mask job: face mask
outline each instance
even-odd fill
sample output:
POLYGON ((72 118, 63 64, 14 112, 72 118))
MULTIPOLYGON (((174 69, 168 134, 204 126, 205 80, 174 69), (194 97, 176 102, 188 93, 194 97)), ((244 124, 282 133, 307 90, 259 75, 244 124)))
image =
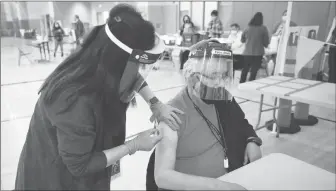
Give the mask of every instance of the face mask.
POLYGON ((237 35, 238 31, 234 30, 232 30, 231 33, 233 35, 237 35))
POLYGON ((224 100, 231 100, 232 96, 230 92, 232 88, 233 82, 233 64, 232 53, 229 49, 225 48, 223 44, 217 43, 207 42, 204 47, 197 48, 197 50, 191 51, 188 60, 185 64, 184 75, 186 79, 188 87, 192 89, 194 95, 203 100, 215 101, 224 100))
MULTIPOLYGON (((121 101, 125 103, 129 103, 134 97, 136 93, 137 93, 147 77, 152 70, 154 66, 154 64, 159 58, 163 52, 165 48, 164 42, 163 42, 156 33, 156 40, 154 48, 150 50, 146 51, 141 50, 133 49, 124 44, 115 37, 110 30, 107 24, 105 26, 105 31, 110 40, 114 43, 120 48, 130 54, 129 58, 126 65, 124 72, 121 78, 120 85, 119 93, 121 101)), ((118 17, 114 19, 118 22, 121 22, 121 19, 118 17)))
POLYGON ((288 16, 282 16, 282 21, 286 21, 287 17, 288 16))

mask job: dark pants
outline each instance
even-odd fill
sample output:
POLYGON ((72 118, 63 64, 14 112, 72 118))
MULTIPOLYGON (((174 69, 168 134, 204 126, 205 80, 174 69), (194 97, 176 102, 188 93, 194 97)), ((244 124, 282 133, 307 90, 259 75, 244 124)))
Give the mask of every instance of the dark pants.
POLYGON ((184 50, 186 51, 182 51, 182 53, 180 55, 180 62, 181 60, 180 69, 182 70, 185 63, 188 59, 188 58, 190 51, 188 50, 184 50))
POLYGON ((246 80, 248 72, 250 72, 249 82, 255 80, 257 73, 261 66, 262 60, 262 56, 244 56, 244 67, 241 74, 240 83, 242 83, 246 82, 246 80))
POLYGON ((243 69, 244 63, 244 59, 243 55, 233 55, 233 78, 235 74, 236 69, 237 70, 239 70, 243 69))
POLYGON ((336 75, 335 77, 336 71, 336 47, 330 46, 329 51, 328 65, 329 69, 328 74, 328 82, 331 83, 336 83, 336 75))
POLYGON ((60 47, 62 55, 63 55, 63 41, 61 40, 62 41, 55 40, 55 47, 54 52, 55 56, 58 49, 58 47, 60 47))
POLYGON ((271 58, 274 64, 271 74, 268 75, 274 75, 274 74, 276 63, 277 54, 273 54, 272 53, 271 58))

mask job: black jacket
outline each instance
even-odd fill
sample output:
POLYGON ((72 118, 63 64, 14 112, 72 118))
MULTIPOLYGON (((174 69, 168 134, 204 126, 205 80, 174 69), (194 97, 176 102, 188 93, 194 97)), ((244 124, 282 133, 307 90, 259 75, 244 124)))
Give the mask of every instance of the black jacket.
MULTIPOLYGON (((224 130, 224 134, 228 149, 229 168, 229 172, 233 171, 243 166, 244 156, 245 150, 247 143, 247 138, 252 137, 258 137, 256 133, 253 128, 245 118, 245 115, 236 101, 234 99, 228 103, 223 102, 219 102, 214 105, 218 111, 220 116, 220 120, 224 130)), ((155 182, 154 173, 155 153, 155 149, 150 157, 147 169, 146 184, 146 190, 159 190, 155 182)))

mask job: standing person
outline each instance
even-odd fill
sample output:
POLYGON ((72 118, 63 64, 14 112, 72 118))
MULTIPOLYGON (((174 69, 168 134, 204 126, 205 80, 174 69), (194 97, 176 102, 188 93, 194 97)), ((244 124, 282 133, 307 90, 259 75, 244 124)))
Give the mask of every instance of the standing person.
POLYGON ((244 49, 244 45, 241 41, 241 39, 243 31, 240 30, 240 26, 236 23, 230 25, 231 29, 230 34, 228 38, 228 42, 231 44, 231 48, 233 55, 233 75, 235 74, 235 70, 242 69, 244 64, 244 58, 242 54, 243 54, 244 49))
MULTIPOLYGON (((282 15, 281 19, 274 28, 272 32, 272 36, 276 36, 278 41, 279 41, 280 38, 283 32, 283 31, 287 17, 287 10, 285 10, 282 15)), ((265 62, 269 62, 269 60, 272 60, 274 64, 272 68, 272 72, 271 70, 270 73, 273 76, 276 63, 276 58, 277 54, 273 54, 269 56, 266 56, 267 61, 265 62)), ((297 25, 295 22, 291 21, 290 21, 290 27, 298 26, 297 25)))
MULTIPOLYGON (((179 33, 181 36, 186 32, 190 33, 195 31, 195 27, 191 19, 188 15, 184 15, 183 19, 183 23, 180 29, 180 31, 179 33)), ((180 68, 182 71, 184 63, 187 61, 188 57, 190 51, 188 50, 182 50, 181 54, 180 55, 180 62, 181 60, 180 68)))
POLYGON ((336 17, 335 17, 332 24, 331 29, 329 33, 327 38, 327 42, 332 44, 334 44, 329 46, 329 50, 328 65, 328 82, 331 83, 336 83, 336 17))
POLYGON ((75 27, 74 31, 75 29, 76 43, 78 45, 80 45, 83 38, 85 32, 84 25, 80 19, 78 15, 75 15, 75 27))
POLYGON ((220 38, 223 32, 223 28, 222 23, 218 17, 218 12, 217 10, 213 10, 211 13, 211 20, 208 25, 207 30, 207 34, 209 38, 220 38))
POLYGON ((58 49, 59 46, 61 50, 61 55, 63 58, 63 43, 64 31, 62 27, 61 27, 59 22, 55 22, 53 28, 53 30, 52 30, 55 40, 55 44, 54 57, 56 57, 56 53, 58 49))
POLYGON ((39 92, 40 96, 35 107, 30 123, 26 139, 19 161, 15 185, 15 190, 109 190, 111 179, 111 166, 128 154, 131 155, 137 151, 150 151, 163 136, 158 130, 152 129, 142 132, 135 138, 125 143, 125 136, 126 112, 130 101, 138 91, 149 104, 152 111, 158 121, 174 122, 179 120, 174 112, 181 113, 169 106, 162 104, 149 89, 141 75, 139 69, 141 64, 152 65, 160 56, 164 49, 164 44, 156 34, 154 27, 150 22, 143 19, 140 13, 130 6, 126 5, 116 5, 110 12, 108 22, 104 25, 96 26, 90 33, 81 46, 58 66, 44 82, 39 92))
POLYGON ((268 32, 267 27, 263 25, 263 16, 261 12, 257 12, 253 17, 249 23, 248 28, 243 32, 241 40, 242 43, 245 43, 245 48, 243 53, 244 57, 244 67, 241 74, 240 83, 244 83, 246 80, 248 72, 250 73, 249 81, 255 80, 257 73, 261 66, 263 56, 265 52, 265 48, 269 46, 269 36, 268 32))

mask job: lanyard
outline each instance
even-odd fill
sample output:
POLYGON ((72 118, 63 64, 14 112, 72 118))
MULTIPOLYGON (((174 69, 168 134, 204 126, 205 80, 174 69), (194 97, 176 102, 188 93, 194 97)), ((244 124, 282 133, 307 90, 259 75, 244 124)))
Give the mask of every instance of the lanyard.
POLYGON ((215 128, 217 127, 206 117, 205 116, 197 105, 194 103, 189 94, 187 90, 187 94, 192 103, 193 103, 194 107, 201 116, 206 122, 209 128, 217 140, 221 145, 223 149, 224 153, 225 156, 224 156, 227 161, 227 151, 228 149, 225 140, 223 127, 222 127, 218 111, 217 112, 217 108, 215 108, 218 122, 219 126, 219 128, 215 128))

